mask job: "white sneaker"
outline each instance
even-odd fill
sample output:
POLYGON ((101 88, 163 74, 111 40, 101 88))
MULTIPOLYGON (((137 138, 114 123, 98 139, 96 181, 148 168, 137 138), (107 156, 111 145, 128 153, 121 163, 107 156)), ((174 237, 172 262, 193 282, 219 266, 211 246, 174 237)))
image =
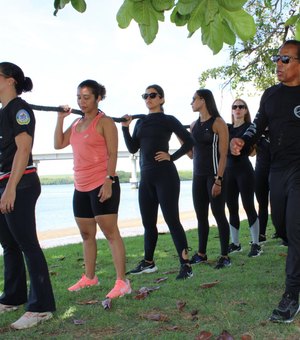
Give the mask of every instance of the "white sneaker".
POLYGON ((54 316, 51 312, 26 312, 24 315, 15 322, 11 324, 11 328, 19 330, 29 328, 38 325, 38 324, 50 319, 54 316))
POLYGON ((7 305, 3 304, 0 303, 0 314, 6 313, 7 312, 14 311, 18 309, 18 306, 11 305, 7 305))

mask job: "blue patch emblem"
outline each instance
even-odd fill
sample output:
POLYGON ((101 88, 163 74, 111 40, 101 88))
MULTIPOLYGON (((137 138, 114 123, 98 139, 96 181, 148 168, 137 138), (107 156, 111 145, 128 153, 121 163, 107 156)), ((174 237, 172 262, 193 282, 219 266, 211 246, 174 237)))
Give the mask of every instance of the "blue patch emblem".
POLYGON ((24 109, 22 109, 18 111, 16 115, 16 120, 19 125, 28 125, 30 122, 30 116, 28 112, 24 109))

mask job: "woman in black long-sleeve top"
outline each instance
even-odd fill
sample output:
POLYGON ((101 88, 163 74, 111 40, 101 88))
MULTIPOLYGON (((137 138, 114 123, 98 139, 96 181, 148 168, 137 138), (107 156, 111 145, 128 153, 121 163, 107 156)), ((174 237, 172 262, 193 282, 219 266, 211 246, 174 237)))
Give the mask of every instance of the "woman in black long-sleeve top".
POLYGON ((157 221, 158 207, 160 206, 165 220, 168 226, 179 257, 181 267, 176 279, 184 279, 192 277, 193 275, 188 256, 188 246, 185 233, 179 217, 179 209, 178 204, 180 189, 180 181, 174 161, 188 152, 193 147, 193 141, 191 135, 177 119, 173 116, 164 114, 163 110, 164 98, 164 91, 159 85, 151 85, 146 88, 146 92, 142 96, 150 113, 137 121, 132 136, 130 135, 129 126, 132 120, 131 116, 126 115, 127 122, 122 123, 123 134, 128 150, 133 154, 140 150, 140 162, 141 178, 139 186, 139 203, 142 220, 144 227, 144 259, 139 262, 136 268, 135 268, 128 273, 133 274, 149 273, 157 271, 154 261, 154 252, 156 247, 158 236, 157 221), (169 141, 174 132, 182 142, 181 147, 172 155, 169 154, 169 141))

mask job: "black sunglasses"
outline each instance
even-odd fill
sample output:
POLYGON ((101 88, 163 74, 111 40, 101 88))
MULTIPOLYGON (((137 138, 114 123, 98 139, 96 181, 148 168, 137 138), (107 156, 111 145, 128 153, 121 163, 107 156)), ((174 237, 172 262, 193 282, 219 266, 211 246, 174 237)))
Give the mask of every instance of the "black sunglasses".
POLYGON ((156 96, 162 97, 157 93, 153 93, 155 92, 151 93, 146 93, 142 94, 142 98, 145 100, 149 97, 152 99, 156 98, 156 96))
POLYGON ((246 109, 246 106, 244 105, 232 105, 232 109, 235 110, 238 108, 241 109, 246 109))
POLYGON ((272 56, 271 59, 274 63, 277 63, 280 59, 283 64, 289 64, 290 60, 295 59, 299 60, 299 58, 286 55, 274 55, 276 56, 272 56))

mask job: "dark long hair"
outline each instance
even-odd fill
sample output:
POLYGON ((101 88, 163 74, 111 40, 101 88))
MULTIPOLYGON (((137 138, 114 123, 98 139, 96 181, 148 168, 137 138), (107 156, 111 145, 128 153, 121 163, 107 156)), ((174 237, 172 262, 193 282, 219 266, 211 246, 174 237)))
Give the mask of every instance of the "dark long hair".
POLYGON ((25 77, 23 72, 21 68, 18 66, 12 63, 8 62, 1 62, 0 65, 0 70, 6 78, 13 78, 15 81, 14 85, 17 93, 19 95, 23 92, 27 92, 32 90, 33 86, 32 80, 28 77, 25 77))
POLYGON ((209 113, 212 117, 221 117, 221 116, 217 108, 215 100, 213 95, 211 91, 207 89, 200 89, 196 91, 196 94, 201 98, 205 100, 206 107, 209 113))

